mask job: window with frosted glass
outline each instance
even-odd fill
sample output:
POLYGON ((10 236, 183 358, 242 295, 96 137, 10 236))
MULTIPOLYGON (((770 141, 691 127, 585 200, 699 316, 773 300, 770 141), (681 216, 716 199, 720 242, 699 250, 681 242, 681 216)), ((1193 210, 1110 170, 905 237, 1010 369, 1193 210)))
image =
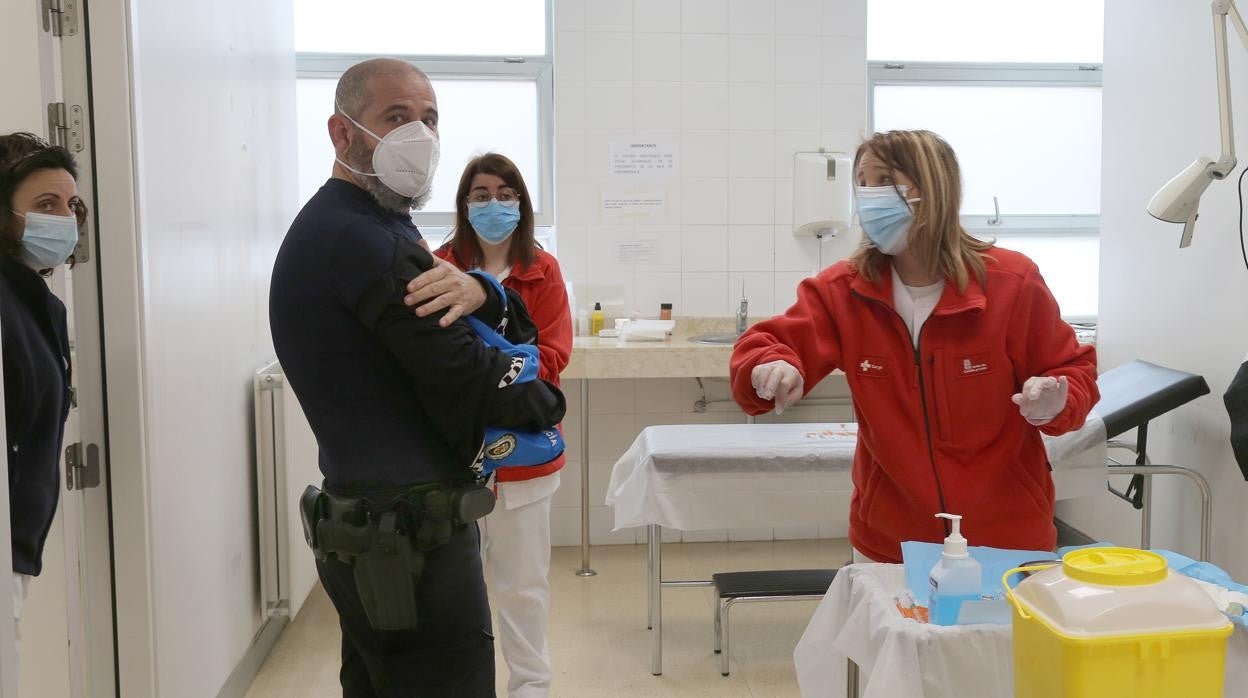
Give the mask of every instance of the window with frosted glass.
POLYGON ((1093 318, 1097 312, 1101 170, 1101 66, 1103 46, 1104 3, 1100 0, 1048 0, 1044 2, 1004 2, 1000 0, 868 0, 868 65, 872 130, 927 129, 944 136, 958 155, 963 181, 962 223, 977 236, 996 239, 1000 246, 1022 252, 1035 261, 1067 318, 1093 318))
POLYGON ((962 212, 966 215, 993 215, 995 195, 1004 214, 1097 215, 1100 209, 1101 89, 1097 87, 969 86, 932 85, 878 85, 874 92, 874 130, 925 129, 938 133, 948 141, 957 154, 963 172, 964 194, 962 212))
MULTIPOLYGON (((535 82, 529 80, 437 79, 432 80, 438 100, 440 116, 440 162, 433 182, 431 199, 423 211, 430 213, 449 213, 454 211, 454 197, 463 168, 472 157, 488 151, 499 152, 511 158, 520 169, 539 213, 543 196, 540 173, 538 89, 535 82)), ((297 93, 300 188, 301 201, 306 201, 330 176, 334 154, 328 135, 326 121, 333 112, 333 96, 337 80, 308 78, 297 80, 297 93)))
POLYGON ((294 0, 295 50, 302 53, 339 53, 381 55, 524 56, 545 55, 547 43, 546 0, 475 0, 468 2, 449 0, 294 0))
POLYGON ((1042 2, 1014 0, 868 0, 868 60, 949 62, 1102 63, 1104 7, 1100 0, 1046 0, 1042 2))

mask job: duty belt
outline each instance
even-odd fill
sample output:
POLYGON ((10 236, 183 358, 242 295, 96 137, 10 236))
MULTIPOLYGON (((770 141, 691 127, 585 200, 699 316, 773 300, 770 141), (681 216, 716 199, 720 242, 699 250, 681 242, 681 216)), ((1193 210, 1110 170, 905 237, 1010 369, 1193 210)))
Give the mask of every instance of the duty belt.
POLYGON ((361 601, 371 624, 376 630, 408 630, 416 627, 416 592, 424 566, 424 553, 447 543, 455 531, 489 513, 494 505, 493 492, 478 484, 458 484, 428 483, 407 487, 391 487, 360 491, 364 496, 344 496, 308 485, 301 498, 300 507, 305 538, 319 561, 334 560, 352 566, 361 601))

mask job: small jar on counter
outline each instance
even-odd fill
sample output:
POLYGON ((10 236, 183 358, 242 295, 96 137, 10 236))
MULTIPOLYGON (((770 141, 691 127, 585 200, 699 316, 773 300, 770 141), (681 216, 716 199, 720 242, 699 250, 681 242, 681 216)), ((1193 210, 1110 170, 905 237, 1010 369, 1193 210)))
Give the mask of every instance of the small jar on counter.
POLYGON ((659 318, 661 320, 672 320, 672 303, 661 303, 659 318))

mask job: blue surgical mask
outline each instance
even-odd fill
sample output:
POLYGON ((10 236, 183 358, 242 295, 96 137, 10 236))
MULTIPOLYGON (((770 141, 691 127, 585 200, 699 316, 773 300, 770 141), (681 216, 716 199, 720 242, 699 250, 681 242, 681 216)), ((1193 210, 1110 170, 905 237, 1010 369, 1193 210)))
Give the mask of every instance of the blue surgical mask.
POLYGON ((909 203, 918 202, 919 198, 907 199, 903 197, 908 188, 903 184, 895 188, 891 186, 869 187, 857 187, 855 191, 856 208, 860 224, 865 234, 872 244, 883 253, 890 256, 898 254, 906 249, 908 235, 914 216, 909 203))
POLYGON ((521 215, 519 208, 519 201, 500 202, 496 198, 488 202, 470 202, 468 210, 469 221, 476 232, 481 239, 491 244, 498 244, 508 239, 518 225, 521 215))
POLYGON ((14 212, 25 220, 24 232, 20 241, 24 259, 34 268, 40 270, 54 268, 64 263, 73 252, 79 241, 78 221, 75 216, 61 216, 32 212, 24 214, 14 212))

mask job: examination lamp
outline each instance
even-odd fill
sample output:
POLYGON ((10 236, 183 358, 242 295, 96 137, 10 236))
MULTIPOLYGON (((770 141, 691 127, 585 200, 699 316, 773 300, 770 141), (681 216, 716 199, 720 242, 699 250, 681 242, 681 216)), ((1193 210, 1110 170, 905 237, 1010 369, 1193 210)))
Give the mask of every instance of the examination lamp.
POLYGON ((1230 90, 1226 23, 1228 16, 1233 23, 1244 46, 1248 49, 1248 30, 1233 0, 1214 0, 1211 5, 1213 14, 1222 150, 1220 158, 1215 161, 1207 157, 1200 157, 1157 191, 1148 204, 1148 213, 1163 221, 1184 224, 1180 247, 1190 246, 1201 196, 1212 181, 1224 179, 1233 171, 1237 163, 1234 151, 1230 90))

